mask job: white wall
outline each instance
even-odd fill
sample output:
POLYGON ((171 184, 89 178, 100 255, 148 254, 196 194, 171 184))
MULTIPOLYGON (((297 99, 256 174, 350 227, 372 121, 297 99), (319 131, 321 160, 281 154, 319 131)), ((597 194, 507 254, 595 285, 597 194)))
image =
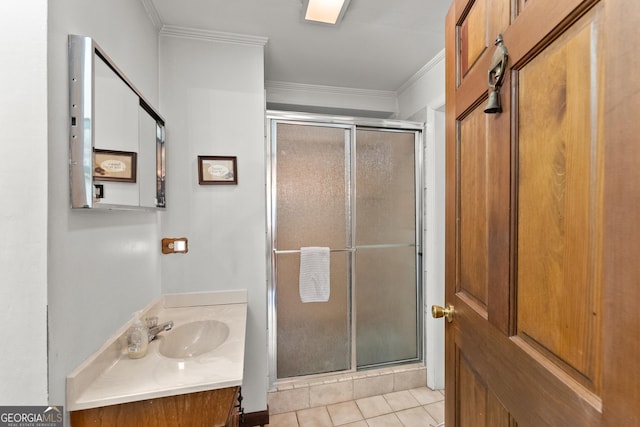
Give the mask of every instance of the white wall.
POLYGON ((0 169, 0 233, 2 239, 0 246, 0 339, 2 346, 0 356, 0 404, 5 405, 43 405, 47 403, 46 305, 47 291, 46 267, 47 263, 47 71, 47 0, 0 1, 0 3, 0 92, 0 126, 3 130, 0 145, 0 156, 3 160, 0 169))
MULTIPOLYGON (((65 376, 98 348, 131 317, 132 312, 145 306, 160 293, 160 219, 163 214, 154 212, 93 211, 71 210, 69 204, 68 139, 68 86, 67 37, 69 33, 92 36, 151 103, 158 103, 158 36, 140 1, 127 0, 93 1, 79 0, 50 0, 49 5, 48 57, 49 154, 48 193, 48 225, 49 375, 50 403, 59 405, 65 402, 65 376)), ((39 183, 45 187, 46 178, 39 183)))
POLYGON ((267 81, 265 85, 266 89, 267 108, 278 110, 361 117, 378 118, 394 118, 398 109, 396 92, 392 91, 371 90, 281 82, 267 81))
POLYGON ((427 108, 435 109, 444 104, 445 86, 445 66, 444 49, 426 64, 407 82, 398 90, 398 113, 397 115, 399 119, 413 120, 427 122, 427 108))
POLYGON ((163 237, 188 237, 189 253, 165 255, 162 260, 162 289, 165 293, 210 290, 247 289, 249 298, 245 366, 243 390, 245 411, 250 412, 265 410, 267 385, 266 270, 264 103, 263 44, 249 45, 185 38, 160 33, 160 65, 161 109, 167 121, 167 211, 163 219, 163 237), (238 185, 199 185, 197 177, 197 155, 237 156, 238 185))
POLYGON ((425 338, 425 358, 427 370, 427 383, 429 387, 437 389, 444 388, 444 319, 432 319, 430 310, 431 304, 444 305, 444 238, 445 216, 445 126, 444 115, 445 93, 445 63, 443 51, 422 68, 403 88, 398 94, 400 118, 425 122, 424 175, 423 201, 424 205, 423 229, 423 275, 425 338))

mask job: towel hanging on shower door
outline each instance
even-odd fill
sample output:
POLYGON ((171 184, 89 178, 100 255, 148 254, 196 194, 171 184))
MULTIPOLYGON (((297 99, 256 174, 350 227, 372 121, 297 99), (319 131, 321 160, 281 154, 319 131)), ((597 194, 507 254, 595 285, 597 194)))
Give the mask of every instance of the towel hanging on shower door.
POLYGON ((303 303, 314 302, 327 302, 330 297, 330 251, 328 247, 302 247, 300 251, 300 261, 299 290, 300 298, 303 303))

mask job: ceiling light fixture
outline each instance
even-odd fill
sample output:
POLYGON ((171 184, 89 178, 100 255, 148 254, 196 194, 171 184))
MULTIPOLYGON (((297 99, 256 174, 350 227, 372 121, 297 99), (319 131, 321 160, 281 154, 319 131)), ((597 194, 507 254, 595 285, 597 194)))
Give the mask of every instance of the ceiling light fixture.
POLYGON ((304 19, 306 20, 330 24, 336 24, 341 21, 351 0, 303 0, 304 10, 304 19))

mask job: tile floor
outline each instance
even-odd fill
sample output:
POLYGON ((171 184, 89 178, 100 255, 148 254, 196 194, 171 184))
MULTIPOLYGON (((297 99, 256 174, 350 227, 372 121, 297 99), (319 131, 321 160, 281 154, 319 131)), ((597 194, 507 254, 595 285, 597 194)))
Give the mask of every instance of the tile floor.
POLYGON ((435 427, 444 425, 444 393, 440 391, 434 391, 426 387, 422 387, 408 390, 400 391, 323 406, 300 410, 293 412, 271 415, 269 427, 332 427, 336 426, 349 427, 435 427))

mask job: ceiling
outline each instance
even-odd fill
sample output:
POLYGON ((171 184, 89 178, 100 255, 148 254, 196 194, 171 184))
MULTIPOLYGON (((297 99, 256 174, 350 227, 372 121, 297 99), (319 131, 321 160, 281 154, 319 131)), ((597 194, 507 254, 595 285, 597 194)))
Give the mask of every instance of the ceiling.
POLYGON ((268 38, 265 50, 265 81, 373 90, 396 91, 444 48, 444 18, 450 2, 444 0, 352 0, 342 22, 336 26, 305 22, 302 18, 302 0, 150 0, 162 25, 264 37, 268 38))

